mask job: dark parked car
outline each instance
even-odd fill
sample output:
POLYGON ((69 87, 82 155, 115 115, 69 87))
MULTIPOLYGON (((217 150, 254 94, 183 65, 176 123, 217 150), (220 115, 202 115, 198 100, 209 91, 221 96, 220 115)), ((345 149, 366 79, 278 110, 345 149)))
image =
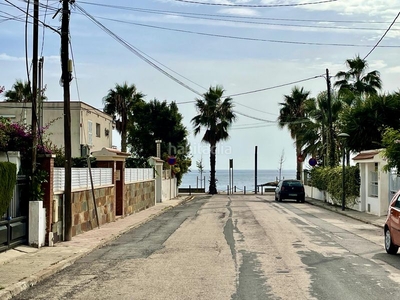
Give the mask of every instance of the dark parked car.
POLYGON ((384 226, 385 248, 386 252, 390 254, 397 254, 400 244, 400 190, 394 196, 391 201, 388 210, 386 221, 384 226))
POLYGON ((291 179, 284 179, 286 180, 281 180, 278 184, 275 190, 275 201, 281 201, 285 199, 293 199, 298 201, 296 202, 305 202, 305 192, 303 183, 299 180, 291 179))

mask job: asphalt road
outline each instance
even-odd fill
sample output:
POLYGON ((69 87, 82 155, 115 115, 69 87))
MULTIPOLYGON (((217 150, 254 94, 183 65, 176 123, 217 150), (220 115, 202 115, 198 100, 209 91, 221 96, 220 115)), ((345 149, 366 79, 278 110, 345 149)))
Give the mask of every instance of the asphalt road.
POLYGON ((15 299, 217 299, 352 299, 374 300, 396 299, 400 298, 400 255, 390 256, 384 252, 382 231, 378 228, 308 204, 292 202, 275 202, 272 195, 216 195, 212 196, 200 196, 167 212, 88 255, 52 277, 18 295, 15 299))

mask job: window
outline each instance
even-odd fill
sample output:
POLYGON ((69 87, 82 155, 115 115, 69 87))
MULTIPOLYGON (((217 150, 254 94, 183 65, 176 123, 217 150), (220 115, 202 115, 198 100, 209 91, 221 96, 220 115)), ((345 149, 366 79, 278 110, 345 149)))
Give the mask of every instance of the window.
POLYGON ((96 123, 96 137, 100 137, 100 129, 101 131, 100 124, 99 123, 96 123))
POLYGON ((396 201, 394 205, 395 207, 400 208, 400 196, 396 201))
POLYGON ((370 177, 369 192, 369 196, 374 197, 378 197, 378 172, 376 172, 372 171, 371 173, 370 171, 370 177))

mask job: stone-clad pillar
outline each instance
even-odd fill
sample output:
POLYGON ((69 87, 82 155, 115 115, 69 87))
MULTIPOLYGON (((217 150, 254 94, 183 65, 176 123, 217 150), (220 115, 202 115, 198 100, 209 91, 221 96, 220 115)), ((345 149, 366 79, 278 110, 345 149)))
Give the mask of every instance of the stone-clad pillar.
POLYGON ((125 208, 125 162, 126 158, 130 156, 130 153, 122 152, 116 149, 106 148, 101 149, 103 150, 92 152, 92 154, 96 159, 98 167, 104 168, 108 168, 112 167, 113 169, 114 198, 113 206, 114 220, 117 215, 120 216, 124 216, 125 208))

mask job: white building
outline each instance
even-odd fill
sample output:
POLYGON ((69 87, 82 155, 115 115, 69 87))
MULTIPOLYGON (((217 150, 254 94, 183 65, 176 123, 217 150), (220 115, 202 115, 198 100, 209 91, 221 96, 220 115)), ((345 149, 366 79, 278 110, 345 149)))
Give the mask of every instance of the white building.
POLYGON ((360 185, 360 200, 358 210, 380 216, 386 215, 389 203, 392 196, 390 190, 390 173, 383 171, 383 167, 387 164, 382 154, 382 149, 378 149, 374 150, 363 151, 356 155, 353 159, 354 162, 359 164, 361 184, 360 185))
MULTIPOLYGON (((111 116, 85 103, 71 100, 70 104, 71 110, 71 137, 72 157, 86 156, 86 145, 88 145, 91 151, 98 151, 104 148, 112 148, 112 140, 113 120, 111 116)), ((64 103, 57 101, 47 101, 43 103, 43 110, 38 113, 38 122, 39 126, 44 126, 51 124, 45 132, 45 134, 51 142, 59 147, 64 147, 64 103)), ((7 102, 0 102, 0 115, 9 118, 15 122, 31 124, 31 103, 7 102)))

